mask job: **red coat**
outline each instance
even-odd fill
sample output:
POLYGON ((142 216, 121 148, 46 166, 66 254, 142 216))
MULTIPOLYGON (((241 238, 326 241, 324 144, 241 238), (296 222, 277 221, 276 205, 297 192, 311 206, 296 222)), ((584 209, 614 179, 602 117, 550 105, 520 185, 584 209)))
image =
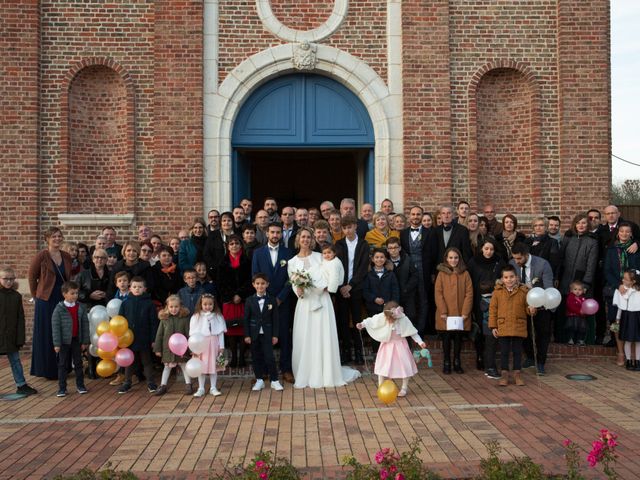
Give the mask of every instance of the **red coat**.
POLYGON ((586 298, 584 297, 578 297, 572 293, 569 293, 566 302, 566 316, 585 316, 581 312, 582 305, 586 298))

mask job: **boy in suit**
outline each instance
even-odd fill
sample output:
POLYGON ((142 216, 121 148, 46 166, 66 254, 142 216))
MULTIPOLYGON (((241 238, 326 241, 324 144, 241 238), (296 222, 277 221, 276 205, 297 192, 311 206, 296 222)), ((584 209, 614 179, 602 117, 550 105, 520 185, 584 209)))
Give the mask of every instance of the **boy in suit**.
POLYGON ((267 288, 269 284, 266 273, 256 273, 252 279, 252 284, 257 293, 247 298, 245 305, 244 328, 245 343, 250 344, 251 348, 253 370, 256 377, 256 382, 252 388, 253 392, 261 390, 265 387, 263 377, 265 373, 269 373, 271 382, 271 388, 276 391, 282 391, 283 387, 278 380, 278 373, 273 352, 273 347, 278 341, 278 306, 275 297, 267 294, 267 288))

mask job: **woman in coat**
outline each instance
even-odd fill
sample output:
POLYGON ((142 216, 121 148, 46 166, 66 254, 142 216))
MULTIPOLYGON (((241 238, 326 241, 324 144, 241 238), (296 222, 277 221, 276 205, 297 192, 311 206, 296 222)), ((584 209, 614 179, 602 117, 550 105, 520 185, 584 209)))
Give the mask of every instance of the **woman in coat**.
POLYGON ((131 278, 138 276, 144 278, 146 283, 146 293, 152 294, 154 283, 153 273, 149 262, 145 261, 140 258, 141 246, 138 242, 132 241, 126 241, 122 249, 123 259, 116 263, 110 273, 110 279, 108 297, 113 298, 117 289, 115 283, 115 275, 121 271, 125 271, 129 273, 131 278))
POLYGON ((33 329, 31 375, 52 380, 57 379, 57 362, 53 344, 51 318, 56 305, 63 300, 61 289, 62 284, 71 278, 72 260, 68 253, 61 251, 63 235, 59 228, 51 227, 45 233, 44 237, 47 247, 39 252, 33 259, 28 270, 28 278, 31 295, 35 300, 35 313, 33 329))
POLYGON ((511 251, 516 242, 524 242, 526 239, 525 235, 517 230, 518 224, 517 218, 511 214, 506 214, 502 219, 502 232, 498 233, 495 237, 496 242, 498 247, 497 252, 506 263, 512 258, 512 253, 511 251))
POLYGON ((206 229, 206 224, 204 219, 196 218, 193 223, 191 229, 191 234, 189 238, 180 242, 178 254, 178 262, 179 270, 182 274, 186 269, 193 269, 196 263, 204 260, 203 252, 207 240, 206 229))
POLYGON ((454 346, 454 372, 463 373, 460 356, 463 332, 471 330, 471 314, 473 306, 473 290, 471 278, 462 258, 461 252, 455 248, 448 248, 444 254, 443 262, 437 267, 438 273, 435 283, 436 329, 441 333, 443 341, 443 354, 444 358, 443 369, 444 374, 451 374, 451 341, 454 346), (463 317, 463 330, 447 330, 447 317, 463 317))
POLYGON ((251 263, 243 251, 240 237, 232 234, 228 239, 228 252, 222 259, 217 269, 217 283, 221 300, 223 316, 227 324, 227 337, 232 356, 230 367, 245 367, 245 345, 243 339, 244 331, 243 326, 245 299, 254 293, 251 281, 251 263), (240 350, 240 357, 238 360, 238 345, 240 350))

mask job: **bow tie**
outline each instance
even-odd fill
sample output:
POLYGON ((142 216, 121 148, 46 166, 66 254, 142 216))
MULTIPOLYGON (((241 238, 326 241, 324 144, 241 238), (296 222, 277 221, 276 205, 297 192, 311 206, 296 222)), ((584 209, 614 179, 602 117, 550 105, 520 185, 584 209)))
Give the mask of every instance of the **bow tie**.
POLYGON ((451 224, 449 225, 443 225, 443 226, 444 231, 448 231, 447 232, 451 230, 452 229, 452 225, 451 224))
POLYGON ((262 300, 266 299, 266 296, 262 296, 256 295, 258 299, 258 300, 262 300))
POLYGON ((420 228, 411 228, 411 232, 419 232, 420 230, 420 228))

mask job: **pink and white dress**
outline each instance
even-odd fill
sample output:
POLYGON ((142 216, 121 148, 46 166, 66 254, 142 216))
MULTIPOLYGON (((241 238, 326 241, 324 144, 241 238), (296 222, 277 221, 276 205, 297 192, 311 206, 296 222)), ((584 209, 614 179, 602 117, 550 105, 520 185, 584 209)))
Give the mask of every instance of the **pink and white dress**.
POLYGON ((202 312, 194 314, 191 318, 190 323, 189 336, 199 332, 207 339, 207 346, 200 356, 203 365, 202 374, 213 374, 225 369, 218 366, 216 362, 220 349, 224 349, 224 334, 226 331, 226 324, 223 317, 219 313, 211 312, 202 312))
POLYGON ((414 376, 418 370, 406 337, 410 337, 418 344, 422 343, 422 339, 415 328, 406 316, 399 317, 393 324, 388 322, 384 313, 379 313, 362 321, 372 339, 380 342, 374 369, 375 374, 389 378, 408 378, 414 376))

